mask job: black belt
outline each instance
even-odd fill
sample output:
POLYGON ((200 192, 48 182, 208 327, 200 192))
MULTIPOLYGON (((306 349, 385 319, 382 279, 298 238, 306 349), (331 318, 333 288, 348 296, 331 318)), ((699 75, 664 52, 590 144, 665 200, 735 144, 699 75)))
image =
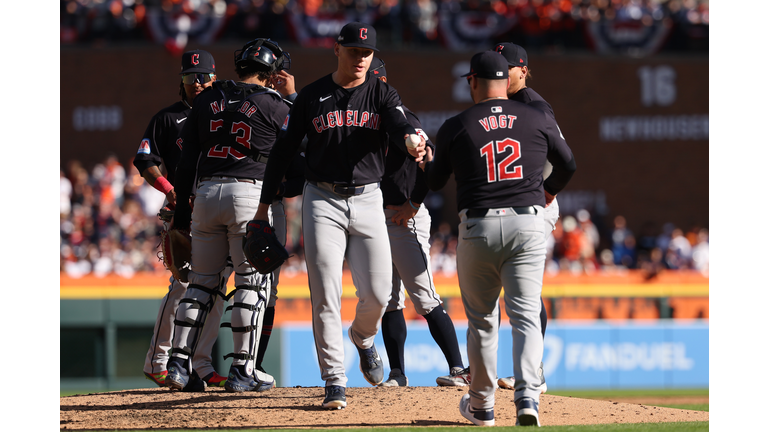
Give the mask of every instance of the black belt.
MULTIPOLYGON (((347 186, 339 184, 333 184, 322 182, 335 193, 344 196, 354 196, 363 194, 365 191, 366 185, 356 186, 347 186)), ((324 187, 316 182, 316 181, 308 180, 308 183, 318 187, 324 187)))
MULTIPOLYGON (((488 214, 491 209, 480 209, 476 208, 474 209, 468 209, 466 213, 467 218, 475 218, 484 217, 488 214)), ((535 215, 537 210, 532 206, 525 206, 523 207, 509 207, 517 214, 526 214, 535 215)), ((491 215, 496 215, 493 211, 491 215)))
POLYGON ((223 176, 210 176, 208 177, 202 177, 198 180, 201 182, 208 181, 222 181, 231 180, 239 182, 243 182, 255 184, 257 180, 253 179, 243 178, 239 178, 223 176))

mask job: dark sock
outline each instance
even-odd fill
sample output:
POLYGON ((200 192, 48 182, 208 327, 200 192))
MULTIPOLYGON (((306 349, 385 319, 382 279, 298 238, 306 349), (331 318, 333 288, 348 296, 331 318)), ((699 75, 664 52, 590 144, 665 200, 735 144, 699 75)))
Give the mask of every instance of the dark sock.
POLYGON ((387 312, 382 316, 382 335, 386 351, 389 359, 390 369, 399 369, 405 375, 404 364, 404 347, 407 334, 407 329, 406 324, 402 310, 395 310, 397 311, 387 312))
POLYGON ((448 363, 449 368, 458 367, 464 368, 454 326, 452 321, 442 306, 439 305, 424 317, 427 321, 431 335, 442 351, 448 363))
POLYGON ((273 327, 275 314, 275 307, 267 307, 265 311, 260 339, 257 354, 255 366, 258 369, 263 371, 262 364, 269 341, 273 327))

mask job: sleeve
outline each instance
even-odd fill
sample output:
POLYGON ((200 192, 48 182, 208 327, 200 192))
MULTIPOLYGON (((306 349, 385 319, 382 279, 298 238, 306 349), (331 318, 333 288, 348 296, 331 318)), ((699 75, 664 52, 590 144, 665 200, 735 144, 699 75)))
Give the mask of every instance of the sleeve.
POLYGON ((194 105, 184 125, 180 134, 180 140, 182 148, 180 159, 177 165, 175 175, 175 185, 177 200, 174 221, 175 226, 182 228, 188 227, 191 220, 191 209, 189 202, 195 179, 196 168, 201 150, 200 145, 197 127, 197 119, 200 105, 194 105))
POLYGON ((549 103, 545 101, 541 101, 533 100, 535 101, 531 101, 529 105, 533 107, 542 111, 554 119, 555 119, 555 117, 553 109, 549 103))
POLYGON ((548 178, 544 181, 544 187, 545 191, 552 195, 555 195, 565 188, 575 172, 576 168, 575 159, 560 130, 553 117, 544 116, 546 120, 545 127, 545 131, 548 142, 548 148, 547 159, 553 166, 552 172, 548 178))
POLYGON ((404 135, 409 134, 416 134, 417 132, 414 128, 408 121, 400 98, 396 90, 391 86, 381 83, 387 93, 384 99, 385 103, 385 107, 382 111, 382 124, 385 128, 385 132, 389 134, 396 147, 407 154, 408 151, 405 145, 404 135))
POLYGON ((434 153, 433 160, 425 165, 425 172, 426 182, 429 189, 434 191, 442 189, 445 185, 453 172, 450 157, 450 150, 457 131, 453 125, 453 121, 449 118, 441 127, 438 132, 436 140, 437 144, 434 153))
POLYGON ((305 181, 304 173, 305 165, 305 158, 303 154, 299 152, 294 157, 285 175, 285 182, 283 182, 283 191, 282 196, 291 198, 302 194, 305 181))
MULTIPOLYGON (((426 196, 429 190, 427 186, 425 174, 422 170, 417 167, 416 170, 416 178, 414 187, 410 194, 410 200, 415 203, 423 203, 426 196)), ((434 155, 435 147, 422 127, 419 118, 409 110, 406 110, 408 120, 415 129, 417 133, 425 139, 427 146, 432 149, 434 155)), ((415 164, 415 162, 406 162, 411 163, 415 164)))
POLYGON ((134 165, 141 175, 148 168, 152 166, 160 166, 162 163, 162 157, 158 145, 159 142, 164 139, 163 132, 162 116, 158 112, 151 120, 145 131, 133 162, 134 165))
POLYGON ((271 204, 278 193, 281 182, 299 148, 303 139, 306 134, 305 129, 306 122, 304 93, 299 93, 292 108, 286 117, 276 141, 271 150, 265 172, 260 202, 266 204, 271 204))

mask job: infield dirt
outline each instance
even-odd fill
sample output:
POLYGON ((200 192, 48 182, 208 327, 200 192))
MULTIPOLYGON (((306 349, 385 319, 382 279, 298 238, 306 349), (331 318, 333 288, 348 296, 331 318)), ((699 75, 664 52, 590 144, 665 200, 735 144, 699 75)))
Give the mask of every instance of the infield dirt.
MULTIPOLYGON (((458 409, 459 400, 467 391, 466 387, 347 388, 347 409, 329 411, 322 408, 323 388, 319 387, 276 388, 262 393, 230 393, 218 388, 201 393, 184 393, 159 388, 127 390, 94 394, 60 397, 60 429, 65 430, 123 429, 258 428, 270 429, 423 426, 468 426, 472 424, 461 416, 458 409)), ((586 424, 709 421, 709 412, 664 408, 635 403, 574 398, 543 394, 540 400, 540 417, 542 425, 582 425, 586 424)), ((498 390, 496 396, 495 418, 497 426, 514 426, 516 418, 512 391, 498 390)), ((689 399, 684 403, 708 403, 701 400, 694 401, 689 399)), ((665 399, 663 403, 677 403, 672 399, 665 399)))

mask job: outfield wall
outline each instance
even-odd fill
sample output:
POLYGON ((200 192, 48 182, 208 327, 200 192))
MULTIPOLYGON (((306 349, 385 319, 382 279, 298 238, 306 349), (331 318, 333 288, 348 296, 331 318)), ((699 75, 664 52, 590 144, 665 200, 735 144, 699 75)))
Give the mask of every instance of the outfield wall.
MULTIPOLYGON (((550 319, 545 340, 545 362, 548 383, 561 388, 627 388, 632 387, 671 388, 708 386, 708 354, 709 280, 696 273, 668 272, 648 282, 639 271, 618 275, 546 276, 543 295, 550 319)), ((167 292, 168 274, 141 274, 129 279, 115 277, 74 279, 60 275, 60 369, 62 389, 108 390, 145 387, 151 384, 142 377, 142 368, 161 298, 167 292)), ((278 378, 278 385, 321 385, 311 333, 311 310, 305 274, 281 275, 275 327, 265 361, 265 368, 278 378)), ((408 377, 413 385, 433 385, 435 377, 447 369, 439 349, 430 336, 424 320, 416 314, 408 299, 404 315, 409 321, 406 360, 408 377)), ((458 336, 466 362, 466 321, 455 277, 436 276, 435 282, 446 309, 456 324, 458 336)), ((499 374, 511 375, 511 339, 506 316, 501 307, 504 326, 500 335, 499 374)), ((231 330, 222 328, 214 350, 214 365, 223 374, 232 362, 222 357, 232 351, 231 330)), ((354 316, 356 298, 350 276, 345 274, 341 318, 349 325, 354 316)), ((360 380, 356 353, 345 339, 350 385, 367 385, 360 380)), ((377 342, 381 356, 386 356, 379 334, 377 342)), ((222 321, 230 321, 228 311, 222 321)))

